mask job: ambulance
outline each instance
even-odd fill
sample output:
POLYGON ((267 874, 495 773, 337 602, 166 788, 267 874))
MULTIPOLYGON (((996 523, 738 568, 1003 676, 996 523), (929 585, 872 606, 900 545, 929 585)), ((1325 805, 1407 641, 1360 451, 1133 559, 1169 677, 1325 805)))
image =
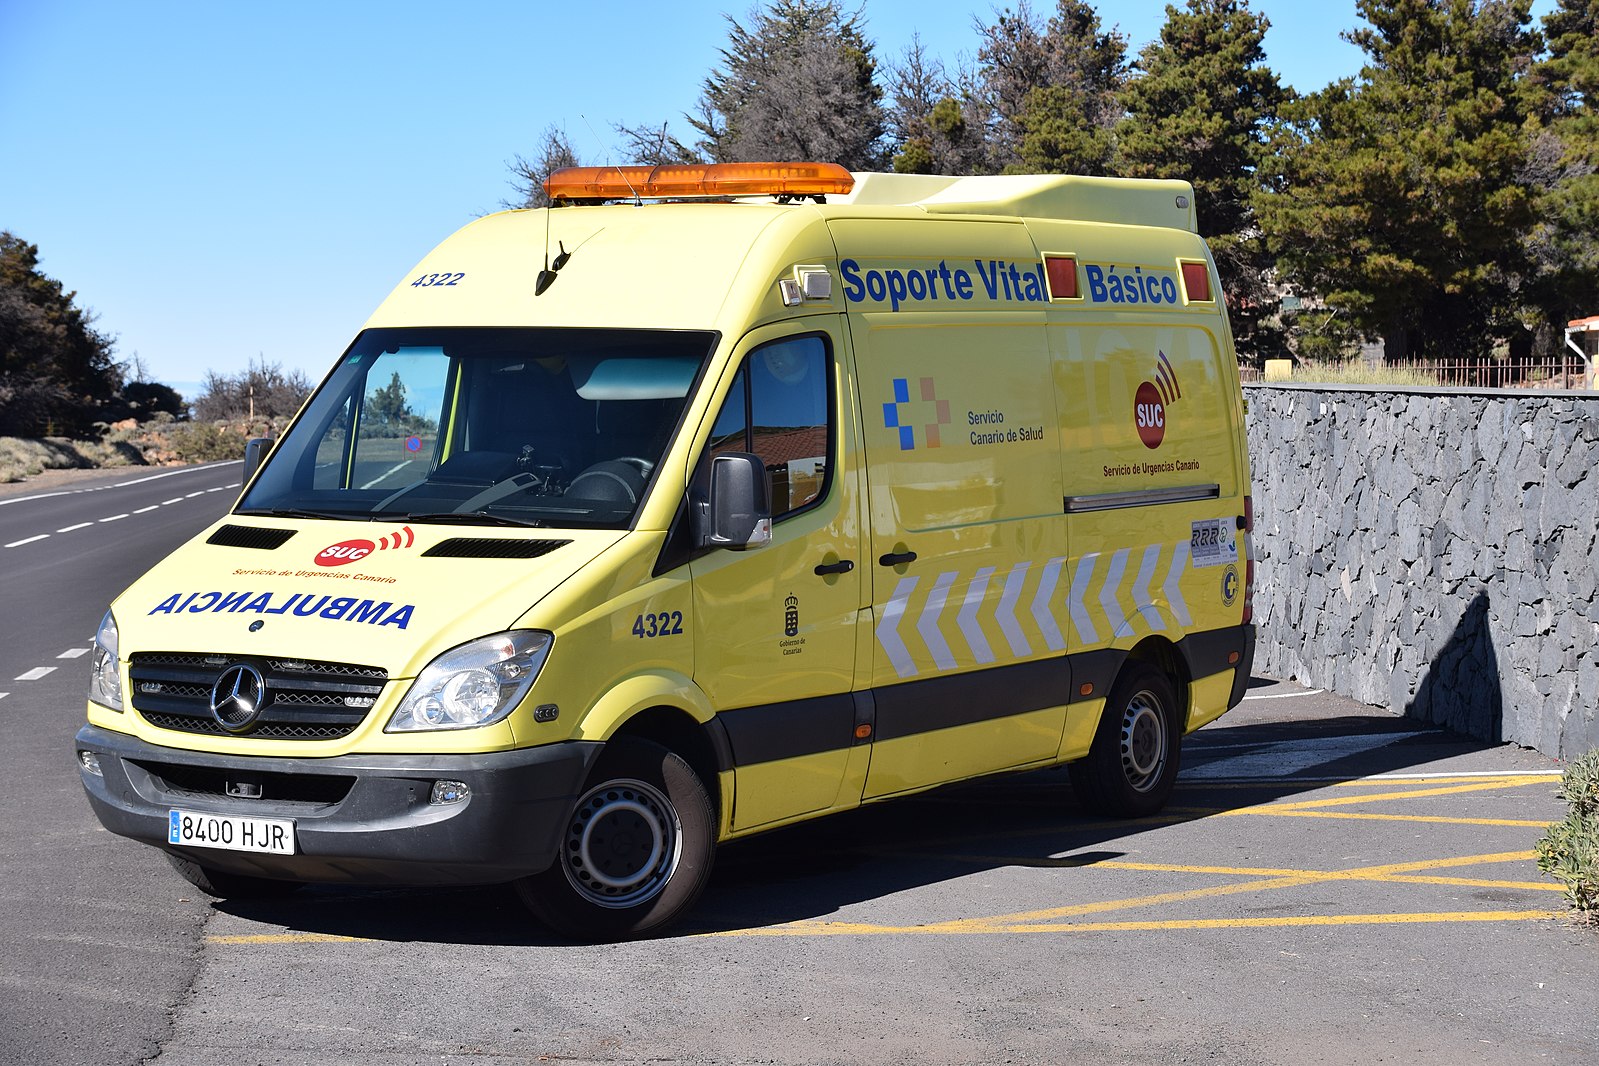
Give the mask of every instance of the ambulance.
POLYGON ((657 930, 685 913, 705 885, 719 843, 983 775, 1065 765, 1083 809, 1133 819, 1159 811, 1174 788, 1183 737, 1240 702, 1253 662, 1251 508, 1242 396, 1221 292, 1187 183, 1062 176, 952 177, 850 173, 830 163, 568 168, 547 181, 552 207, 482 217, 438 245, 383 301, 278 441, 250 443, 243 492, 231 512, 140 578, 113 602, 95 637, 87 721, 75 743, 92 809, 109 830, 160 848, 183 877, 213 896, 264 896, 315 883, 442 885, 509 883, 541 921, 565 937, 614 940, 657 930))

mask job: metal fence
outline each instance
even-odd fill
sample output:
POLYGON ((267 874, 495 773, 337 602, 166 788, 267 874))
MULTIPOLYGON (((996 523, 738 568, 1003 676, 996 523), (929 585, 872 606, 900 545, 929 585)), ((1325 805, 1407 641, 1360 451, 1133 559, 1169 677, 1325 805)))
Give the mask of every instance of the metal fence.
MULTIPOLYGON (((1440 387, 1554 389, 1593 389, 1595 385, 1588 375, 1588 366, 1574 353, 1567 353, 1563 357, 1541 360, 1516 359, 1416 360, 1379 364, 1372 369, 1372 383, 1380 385, 1382 371, 1400 371, 1424 376, 1440 387)), ((1294 365, 1292 376, 1284 380, 1312 383, 1328 378, 1318 378, 1318 365, 1307 363, 1294 365)), ((1264 381, 1262 368, 1239 364, 1240 379, 1246 383, 1264 381)), ((1359 382, 1359 377, 1347 378, 1351 383, 1359 382)))

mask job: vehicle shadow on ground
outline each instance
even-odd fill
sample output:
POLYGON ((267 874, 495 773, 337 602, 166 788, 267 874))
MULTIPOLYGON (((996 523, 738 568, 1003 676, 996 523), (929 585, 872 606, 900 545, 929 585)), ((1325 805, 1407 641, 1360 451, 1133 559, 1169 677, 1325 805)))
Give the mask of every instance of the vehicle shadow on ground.
MULTIPOLYGON (((1186 739, 1177 791, 1165 811, 1153 818, 1121 821, 1098 819, 1079 806, 1064 768, 1000 776, 959 784, 771 832, 722 847, 706 894, 687 917, 665 934, 670 937, 759 928, 828 917, 856 904, 1006 866, 1033 865, 1068 867, 1121 858, 1115 843, 1139 834, 1313 791, 1335 780, 1409 771, 1441 759, 1501 746, 1374 710, 1370 713, 1264 718, 1258 713, 1232 726, 1212 725, 1186 739), (1217 761, 1259 752, 1256 765, 1272 765, 1273 751, 1322 742, 1361 738, 1349 753, 1315 765, 1313 775, 1228 777, 1217 761)), ((245 919, 298 932, 384 941, 526 946, 557 944, 525 912, 508 886, 453 889, 420 889, 311 886, 281 900, 219 900, 216 909, 245 919)))

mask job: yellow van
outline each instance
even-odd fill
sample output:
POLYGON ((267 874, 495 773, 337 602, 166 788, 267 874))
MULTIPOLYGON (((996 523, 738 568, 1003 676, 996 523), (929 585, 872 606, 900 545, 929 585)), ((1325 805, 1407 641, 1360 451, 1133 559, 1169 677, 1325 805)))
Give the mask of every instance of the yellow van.
POLYGON ((213 895, 263 895, 314 882, 514 885, 533 912, 563 935, 613 939, 660 927, 693 904, 720 841, 981 775, 1066 764, 1085 807, 1116 816, 1147 816, 1165 804, 1178 771, 1181 739, 1240 701, 1253 657, 1249 480, 1241 394, 1224 306, 1186 183, 1055 176, 944 177, 849 173, 828 163, 567 169, 549 179, 553 207, 484 217, 444 241, 393 289, 278 442, 251 442, 244 491, 232 512, 143 576, 113 603, 98 632, 79 767, 95 812, 109 830, 161 847, 184 877, 213 895))

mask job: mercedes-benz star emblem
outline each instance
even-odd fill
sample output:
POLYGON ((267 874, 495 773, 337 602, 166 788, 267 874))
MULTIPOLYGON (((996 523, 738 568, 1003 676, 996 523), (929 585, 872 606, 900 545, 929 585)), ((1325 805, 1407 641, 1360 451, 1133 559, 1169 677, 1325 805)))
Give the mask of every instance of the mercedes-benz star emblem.
POLYGON ((266 701, 266 683, 260 672, 248 664, 235 664, 225 669, 212 688, 210 698, 210 709, 217 723, 229 733, 244 733, 252 728, 266 701))

